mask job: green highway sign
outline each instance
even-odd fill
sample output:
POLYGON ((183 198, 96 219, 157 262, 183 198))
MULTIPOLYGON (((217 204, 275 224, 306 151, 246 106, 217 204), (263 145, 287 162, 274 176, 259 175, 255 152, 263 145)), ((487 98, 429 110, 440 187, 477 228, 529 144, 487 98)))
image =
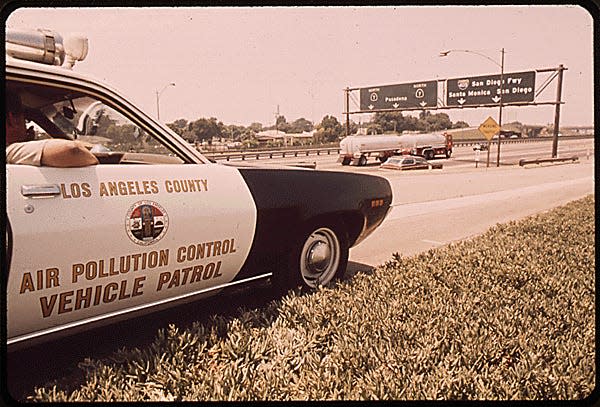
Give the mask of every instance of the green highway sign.
MULTIPOLYGON (((448 79, 446 83, 446 106, 466 106, 471 105, 494 104, 500 102, 500 74, 492 75, 448 79)), ((535 93, 535 71, 526 71, 528 72, 504 73, 502 87, 502 103, 525 102, 533 102, 535 93)))
POLYGON ((369 87, 360 89, 360 111, 370 111, 384 109, 394 109, 413 108, 417 109, 437 106, 437 81, 429 81, 410 83, 369 87))

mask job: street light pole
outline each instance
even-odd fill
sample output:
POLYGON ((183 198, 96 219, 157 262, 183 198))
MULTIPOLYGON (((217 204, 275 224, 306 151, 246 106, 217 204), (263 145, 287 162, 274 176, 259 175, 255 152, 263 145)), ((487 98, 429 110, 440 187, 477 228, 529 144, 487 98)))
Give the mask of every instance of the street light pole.
POLYGON ((158 90, 154 91, 156 92, 156 100, 157 116, 157 120, 161 121, 160 120, 160 116, 159 101, 161 95, 167 87, 171 86, 175 86, 175 83, 171 82, 163 86, 163 87, 160 91, 158 90))
MULTIPOLYGON (((503 90, 504 58, 505 50, 503 47, 501 50, 501 62, 500 64, 493 59, 486 55, 475 51, 455 49, 441 52, 439 54, 440 57, 444 57, 453 52, 462 52, 475 54, 485 58, 500 67, 501 71, 500 76, 500 88, 499 111, 499 118, 498 123, 500 127, 500 131, 498 135, 497 168, 500 164, 500 153, 501 135, 500 135, 502 123, 502 106, 503 90)), ((489 147, 488 150, 488 156, 487 167, 489 167, 489 147)), ((488 146, 490 144, 488 141, 488 146)))

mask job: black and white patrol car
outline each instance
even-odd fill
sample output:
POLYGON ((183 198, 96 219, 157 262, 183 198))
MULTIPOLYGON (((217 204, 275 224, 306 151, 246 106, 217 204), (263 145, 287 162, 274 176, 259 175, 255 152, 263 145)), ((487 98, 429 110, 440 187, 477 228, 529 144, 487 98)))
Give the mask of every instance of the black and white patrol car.
POLYGON ((81 168, 56 168, 6 164, 6 197, 7 341, 9 348, 108 322, 147 310, 155 310, 215 293, 227 287, 268 278, 278 287, 326 285, 346 270, 349 248, 363 240, 383 221, 393 197, 388 181, 381 177, 289 167, 276 168, 238 167, 213 163, 167 127, 138 109, 113 89, 70 68, 87 55, 87 39, 80 37, 67 38, 44 30, 30 32, 6 30, 6 90, 19 94, 25 108, 28 125, 38 138, 51 137, 82 140, 99 159, 100 165, 81 168))

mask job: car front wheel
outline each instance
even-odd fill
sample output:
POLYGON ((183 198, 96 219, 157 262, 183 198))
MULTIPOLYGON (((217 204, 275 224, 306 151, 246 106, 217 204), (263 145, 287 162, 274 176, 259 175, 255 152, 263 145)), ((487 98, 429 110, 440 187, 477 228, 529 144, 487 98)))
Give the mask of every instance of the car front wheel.
POLYGON ((311 289, 327 285, 342 276, 347 266, 349 250, 347 234, 341 226, 324 224, 308 228, 295 243, 289 255, 289 259, 285 275, 287 282, 279 281, 277 285, 281 288, 290 288, 300 286, 311 289))

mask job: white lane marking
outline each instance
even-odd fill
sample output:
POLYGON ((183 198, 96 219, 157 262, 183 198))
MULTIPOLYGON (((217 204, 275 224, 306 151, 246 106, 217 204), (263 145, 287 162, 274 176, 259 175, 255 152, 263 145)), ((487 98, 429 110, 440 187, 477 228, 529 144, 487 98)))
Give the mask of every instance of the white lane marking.
POLYGON ((515 199, 528 194, 535 194, 544 191, 587 183, 594 180, 594 176, 548 183, 502 191, 493 192, 456 198, 452 198, 434 201, 420 202, 405 204, 396 204, 392 205, 392 210, 386 219, 396 219, 410 217, 445 210, 463 208, 463 207, 504 200, 515 199))

